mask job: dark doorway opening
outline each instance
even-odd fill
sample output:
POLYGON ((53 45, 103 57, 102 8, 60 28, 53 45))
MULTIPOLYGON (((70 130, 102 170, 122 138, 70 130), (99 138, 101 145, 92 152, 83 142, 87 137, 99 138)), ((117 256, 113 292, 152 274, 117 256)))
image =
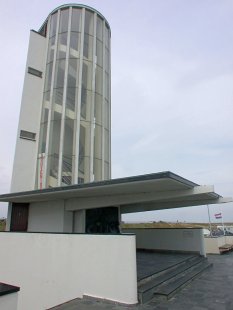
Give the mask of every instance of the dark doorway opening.
POLYGON ((11 221, 10 230, 11 231, 27 231, 28 225, 28 219, 29 207, 29 203, 12 203, 11 221))
POLYGON ((94 233, 92 234, 99 233, 118 234, 119 232, 119 218, 118 207, 105 207, 107 208, 102 208, 90 209, 86 210, 86 233, 94 233))

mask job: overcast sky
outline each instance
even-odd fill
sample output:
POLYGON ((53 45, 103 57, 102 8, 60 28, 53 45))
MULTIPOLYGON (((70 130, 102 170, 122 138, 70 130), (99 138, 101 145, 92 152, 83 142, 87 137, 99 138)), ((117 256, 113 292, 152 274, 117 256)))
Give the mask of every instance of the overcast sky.
MULTIPOLYGON (((165 171, 171 171, 199 184, 215 185, 215 191, 222 196, 233 197, 233 23, 233 0, 220 0, 89 0, 82 3, 91 6, 100 11, 109 21, 112 32, 112 174, 113 178, 165 171)), ((65 2, 52 0, 23 0, 19 1, 0 2, 1 72, 0 92, 1 96, 0 131, 0 194, 9 192, 24 76, 30 29, 38 29, 51 11, 65 2)), ((177 221, 208 221, 207 208, 203 206, 165 211, 150 212, 124 217, 124 219, 134 221, 157 221, 162 220, 177 221)), ((214 223, 214 213, 222 211, 225 221, 233 221, 233 203, 222 205, 210 206, 211 219, 214 223)), ((0 203, 0 217, 6 216, 6 205, 0 203)))

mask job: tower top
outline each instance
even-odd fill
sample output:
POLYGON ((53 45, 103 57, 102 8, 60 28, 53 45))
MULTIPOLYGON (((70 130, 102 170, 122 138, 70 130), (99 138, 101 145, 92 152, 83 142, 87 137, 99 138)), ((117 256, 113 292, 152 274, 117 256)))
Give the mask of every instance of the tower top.
POLYGON ((110 32, 110 36, 111 34, 111 29, 109 24, 106 18, 97 10, 92 7, 86 5, 74 3, 67 3, 69 4, 64 4, 59 6, 50 12, 46 19, 40 28, 38 32, 42 32, 41 31, 46 23, 48 22, 49 17, 55 13, 59 10, 62 10, 70 7, 75 8, 80 8, 80 9, 84 8, 96 13, 103 19, 105 20, 105 22, 109 28, 110 32))

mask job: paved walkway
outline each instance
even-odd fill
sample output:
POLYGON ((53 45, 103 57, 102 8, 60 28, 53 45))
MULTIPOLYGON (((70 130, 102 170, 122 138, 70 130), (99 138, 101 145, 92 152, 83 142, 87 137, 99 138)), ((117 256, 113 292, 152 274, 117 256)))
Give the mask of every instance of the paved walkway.
POLYGON ((85 300, 77 300, 52 309, 55 310, 127 310, 174 310, 233 310, 233 252, 222 255, 212 255, 208 256, 209 261, 213 262, 214 266, 206 271, 168 301, 161 301, 153 300, 146 304, 133 306, 123 306, 99 301, 85 300))

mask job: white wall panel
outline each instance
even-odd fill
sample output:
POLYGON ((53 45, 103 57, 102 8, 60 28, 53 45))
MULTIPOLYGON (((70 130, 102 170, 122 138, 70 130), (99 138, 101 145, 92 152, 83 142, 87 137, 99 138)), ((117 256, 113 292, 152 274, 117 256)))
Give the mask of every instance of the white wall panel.
POLYGON ((45 66, 46 46, 46 38, 40 35, 35 32, 31 31, 29 45, 25 76, 21 106, 17 137, 12 179, 11 188, 11 192, 25 191, 34 189, 35 184, 36 164, 38 141, 39 140, 40 124, 41 106, 42 102, 45 66), (19 138, 21 130, 32 132, 36 134, 36 141, 27 140, 19 138), (42 72, 42 78, 33 75, 28 73, 28 67, 31 67, 42 72))
POLYGON ((1 252, 0 277, 2 282, 11 283, 20 287, 19 297, 18 310, 27 310, 31 309, 36 310, 47 309, 76 298, 81 298, 85 295, 112 300, 122 303, 131 304, 137 303, 136 247, 134 235, 96 235, 74 234, 52 234, 30 233, 14 233, 2 232, 0 235, 0 245, 5 250, 1 252))
POLYGON ((123 229, 123 232, 134 233, 136 237, 137 248, 141 249, 145 249, 173 251, 196 252, 200 253, 201 255, 205 255, 204 243, 204 239, 202 229, 123 229))

